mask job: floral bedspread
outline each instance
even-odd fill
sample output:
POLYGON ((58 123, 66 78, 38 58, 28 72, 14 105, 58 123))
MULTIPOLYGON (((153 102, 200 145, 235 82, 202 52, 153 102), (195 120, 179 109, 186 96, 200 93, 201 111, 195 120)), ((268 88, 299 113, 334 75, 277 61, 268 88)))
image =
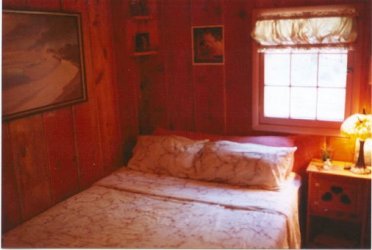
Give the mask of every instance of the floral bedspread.
POLYGON ((300 248, 300 243, 297 204, 298 179, 292 175, 284 186, 278 191, 242 188, 234 186, 189 180, 140 172, 123 168, 104 178, 88 189, 62 202, 5 234, 2 240, 2 247, 73 248, 188 248, 300 248))

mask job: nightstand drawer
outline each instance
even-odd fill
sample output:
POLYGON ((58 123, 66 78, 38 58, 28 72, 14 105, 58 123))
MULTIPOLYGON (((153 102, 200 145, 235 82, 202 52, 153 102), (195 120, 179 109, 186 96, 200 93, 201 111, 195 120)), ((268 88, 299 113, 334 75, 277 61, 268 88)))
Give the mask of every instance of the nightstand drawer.
POLYGON ((313 174, 310 183, 310 194, 311 198, 310 207, 312 213, 338 219, 349 220, 355 221, 356 220, 360 220, 359 205, 358 205, 360 197, 360 189, 359 182, 353 180, 349 178, 313 174))

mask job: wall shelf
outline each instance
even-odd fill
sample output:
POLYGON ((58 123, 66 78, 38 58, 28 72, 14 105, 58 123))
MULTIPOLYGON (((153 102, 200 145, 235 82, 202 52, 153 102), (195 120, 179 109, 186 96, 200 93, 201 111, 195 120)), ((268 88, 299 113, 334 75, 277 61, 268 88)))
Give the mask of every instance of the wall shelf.
POLYGON ((142 56, 146 56, 158 54, 158 51, 152 50, 148 51, 138 52, 134 52, 133 55, 133 56, 138 57, 142 56))
POLYGON ((146 21, 150 20, 154 18, 153 16, 133 16, 131 17, 133 20, 140 21, 146 21))
POLYGON ((130 0, 129 3, 129 10, 127 22, 127 31, 128 37, 132 37, 132 42, 128 44, 128 50, 131 51, 131 55, 135 57, 154 55, 159 52, 156 51, 159 45, 158 31, 157 8, 157 0, 130 0))

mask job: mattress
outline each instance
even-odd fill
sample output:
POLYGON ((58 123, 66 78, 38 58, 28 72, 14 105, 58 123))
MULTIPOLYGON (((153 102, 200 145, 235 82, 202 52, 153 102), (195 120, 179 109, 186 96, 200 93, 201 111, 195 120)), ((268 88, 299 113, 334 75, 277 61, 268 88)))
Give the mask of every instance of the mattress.
POLYGON ((124 167, 97 182, 91 187, 60 203, 5 234, 2 238, 2 247, 41 248, 202 248, 300 248, 300 232, 298 220, 298 192, 300 185, 299 177, 292 173, 279 191, 273 191, 191 180, 136 171, 124 167))

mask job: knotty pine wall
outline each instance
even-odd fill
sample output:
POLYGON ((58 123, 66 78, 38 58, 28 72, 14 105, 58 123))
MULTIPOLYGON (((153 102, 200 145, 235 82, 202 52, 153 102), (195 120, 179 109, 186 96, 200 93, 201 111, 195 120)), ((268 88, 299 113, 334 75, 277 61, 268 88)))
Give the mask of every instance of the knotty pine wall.
MULTIPOLYGON (((358 38, 362 49, 359 53, 358 67, 362 69, 357 79, 362 83, 359 93, 353 101, 358 103, 361 111, 364 107, 367 112, 371 112, 371 87, 368 83, 368 67, 371 56, 371 42, 370 38, 371 22, 371 0, 228 0, 158 0, 155 19, 157 23, 160 43, 159 54, 142 57, 126 57, 121 55, 131 54, 129 43, 133 43, 133 37, 125 31, 129 18, 128 12, 128 4, 124 1, 113 1, 113 23, 115 32, 114 37, 114 43, 118 52, 117 63, 119 77, 123 81, 129 77, 133 87, 138 93, 139 133, 150 133, 157 127, 179 130, 188 130, 237 135, 258 134, 264 133, 252 130, 252 62, 251 46, 253 41, 250 37, 251 27, 251 14, 254 8, 267 8, 330 4, 357 3, 362 4, 365 12, 360 13, 359 20, 365 29, 358 33, 358 38), (191 27, 207 25, 223 25, 225 41, 225 63, 221 65, 192 65, 192 54, 191 27)), ((335 151, 334 157, 340 160, 352 161, 354 153, 354 144, 346 138, 336 137, 328 137, 324 139, 335 151)))
POLYGON ((111 1, 103 0, 3 0, 3 9, 55 11, 81 13, 83 36, 86 79, 88 94, 88 101, 81 103, 2 123, 2 148, 3 152, 2 169, 2 224, 3 232, 30 218, 51 206, 89 186, 95 181, 111 172, 124 163, 125 151, 129 151, 131 142, 138 132, 138 124, 131 101, 133 90, 127 89, 125 84, 118 84, 116 76, 112 36, 111 1), (127 106, 119 106, 119 87, 124 93, 120 98, 126 98, 127 106))
POLYGON ((364 48, 361 54, 360 67, 364 67, 362 75, 359 80, 363 83, 359 98, 352 101, 359 102, 360 108, 365 107, 369 112, 371 99, 370 95, 371 91, 368 82, 368 63, 370 59, 370 40, 366 41, 370 33, 370 18, 368 11, 371 5, 371 0, 231 0, 160 0, 158 4, 158 18, 160 34, 160 55, 141 59, 137 64, 142 73, 139 80, 141 97, 139 101, 140 111, 140 132, 149 133, 158 126, 174 129, 181 129, 232 134, 246 134, 255 133, 251 128, 252 76, 251 46, 253 41, 250 37, 251 27, 251 13, 254 8, 263 8, 348 3, 364 3, 366 12, 360 14, 360 21, 364 24, 365 30, 360 33, 358 39, 363 41, 364 48), (191 26, 223 25, 225 41, 225 65, 192 65, 191 26))

